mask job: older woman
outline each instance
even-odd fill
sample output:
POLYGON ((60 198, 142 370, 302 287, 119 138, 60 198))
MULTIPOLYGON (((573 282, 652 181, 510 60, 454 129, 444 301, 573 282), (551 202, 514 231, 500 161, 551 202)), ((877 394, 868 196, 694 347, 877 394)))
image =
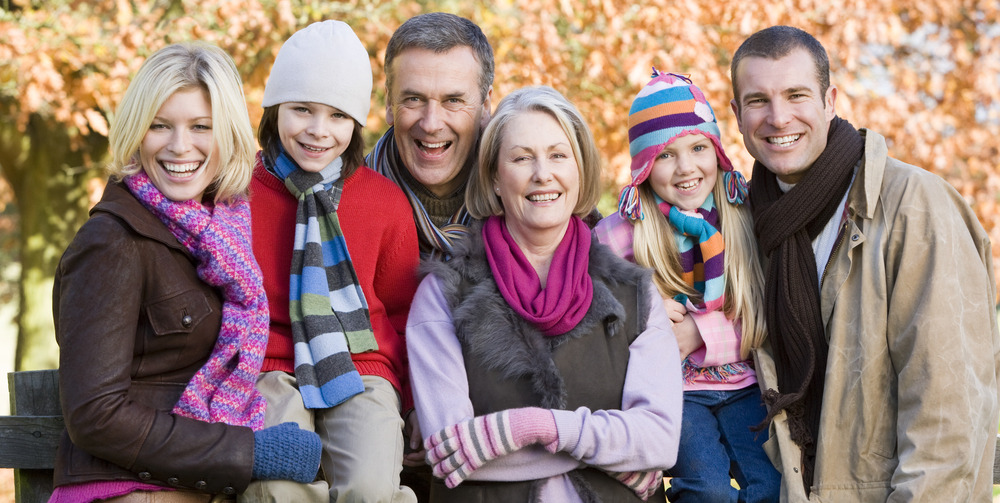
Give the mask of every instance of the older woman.
POLYGON ((474 217, 484 219, 449 262, 431 264, 413 302, 407 329, 407 343, 417 412, 434 472, 433 501, 637 501, 662 491, 661 472, 674 464, 678 446, 682 397, 678 350, 666 312, 646 272, 621 260, 594 239, 580 217, 591 212, 599 196, 599 161, 592 135, 575 108, 564 97, 547 86, 517 90, 502 101, 483 136, 478 169, 470 178, 466 204, 474 217))
POLYGON ((249 204, 245 196, 250 181, 254 144, 239 76, 231 59, 218 48, 200 44, 175 44, 159 50, 146 60, 124 95, 109 136, 113 157, 109 167, 112 180, 60 261, 54 287, 55 327, 60 348, 60 388, 66 427, 56 458, 54 502, 120 501, 205 502, 244 490, 252 478, 311 481, 318 471, 320 444, 317 436, 290 423, 263 429, 265 402, 253 386, 264 354, 268 322, 267 304, 258 267, 251 254, 249 204))

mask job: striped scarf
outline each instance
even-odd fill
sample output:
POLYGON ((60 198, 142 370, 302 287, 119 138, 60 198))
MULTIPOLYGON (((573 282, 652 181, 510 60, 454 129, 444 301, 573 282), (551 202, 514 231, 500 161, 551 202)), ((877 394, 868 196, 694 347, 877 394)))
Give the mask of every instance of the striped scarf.
MULTIPOLYGON (((697 212, 701 217, 686 214, 657 196, 654 196, 660 210, 667 216, 673 230, 678 249, 682 271, 682 278, 689 285, 702 294, 702 301, 694 305, 698 312, 709 312, 723 308, 725 301, 724 241, 719 228, 718 211, 714 203, 714 195, 710 193, 697 212)), ((683 294, 678 294, 674 299, 686 305, 689 298, 683 294)))
MULTIPOLYGON (((667 216, 673 230, 679 253, 683 279, 703 295, 702 301, 696 304, 683 294, 678 294, 674 299, 685 305, 690 312, 704 313, 723 309, 725 302, 725 292, 724 243, 718 217, 718 210, 714 202, 714 195, 710 193, 697 212, 701 217, 686 214, 654 195, 659 208, 667 216)), ((716 366, 698 367, 687 357, 682 364, 685 383, 691 384, 697 381, 726 382, 751 370, 750 362, 736 362, 716 366)))
POLYGON ((414 211, 414 217, 419 236, 421 259, 435 258, 450 259, 455 242, 469 235, 468 227, 472 220, 464 203, 441 229, 433 223, 426 209, 410 186, 406 183, 401 175, 401 170, 406 168, 399 157, 393 134, 395 129, 391 126, 386 133, 380 138, 366 159, 366 164, 374 170, 381 174, 403 189, 414 211))
POLYGON ((301 170, 283 149, 273 165, 275 172, 298 201, 291 273, 289 305, 295 356, 295 373, 304 404, 308 408, 327 408, 335 406, 364 390, 361 378, 351 358, 351 354, 378 350, 378 345, 371 328, 368 306, 352 263, 337 215, 344 180, 340 177, 342 162, 340 156, 317 174, 301 170))
POLYGON ((268 307, 260 269, 252 254, 249 202, 241 196, 232 204, 218 203, 211 209, 194 200, 175 202, 164 196, 153 184, 144 170, 124 178, 125 183, 142 205, 161 220, 178 240, 198 260, 197 273, 204 282, 219 289, 223 293, 222 324, 213 351, 204 365, 190 380, 173 411, 177 415, 207 422, 218 422, 249 427, 256 431, 263 428, 266 402, 254 386, 262 364, 268 336, 268 307))

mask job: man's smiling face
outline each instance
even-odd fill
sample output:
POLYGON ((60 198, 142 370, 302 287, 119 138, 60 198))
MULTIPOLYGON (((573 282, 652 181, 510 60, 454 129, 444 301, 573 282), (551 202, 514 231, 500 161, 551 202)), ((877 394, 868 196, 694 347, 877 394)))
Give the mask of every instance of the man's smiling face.
POLYGON ((442 197, 451 193, 463 184, 467 176, 463 169, 471 165, 476 153, 474 149, 482 129, 489 120, 491 88, 484 101, 480 94, 480 65, 476 60, 470 47, 460 46, 441 53, 416 48, 403 51, 393 62, 393 88, 387 91, 387 122, 394 127, 394 137, 403 162, 415 179, 436 195, 442 197))
POLYGON ((814 61, 807 50, 800 48, 777 60, 755 57, 746 58, 740 63, 736 73, 737 85, 740 94, 731 103, 748 152, 786 183, 798 183, 826 147, 829 125, 835 114, 836 86, 830 85, 825 94, 820 91, 814 61))

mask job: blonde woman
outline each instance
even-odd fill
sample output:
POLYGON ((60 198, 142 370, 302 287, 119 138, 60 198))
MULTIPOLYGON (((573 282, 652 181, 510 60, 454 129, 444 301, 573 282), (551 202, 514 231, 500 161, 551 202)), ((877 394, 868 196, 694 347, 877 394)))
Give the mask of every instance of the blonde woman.
POLYGON ((239 76, 231 59, 217 47, 201 44, 175 44, 159 50, 146 60, 125 93, 109 135, 113 156, 109 169, 111 179, 101 199, 60 260, 54 285, 54 317, 60 352, 61 403, 67 426, 57 454, 52 502, 81 503, 99 500, 122 502, 203 502, 234 497, 254 479, 313 480, 319 467, 319 437, 290 423, 263 429, 265 402, 254 387, 266 344, 268 313, 260 271, 251 254, 249 204, 246 197, 255 149, 239 76))
POLYGON ((674 464, 681 419, 680 360, 662 357, 678 352, 667 314, 646 271, 619 258, 594 239, 581 217, 590 214, 600 194, 600 163, 592 135, 575 107, 551 87, 516 90, 502 100, 483 136, 478 167, 471 175, 466 200, 470 213, 481 220, 447 263, 433 262, 414 299, 407 326, 407 346, 420 425, 436 479, 430 496, 433 502, 499 501, 528 502, 638 501, 662 496, 661 471, 674 464))

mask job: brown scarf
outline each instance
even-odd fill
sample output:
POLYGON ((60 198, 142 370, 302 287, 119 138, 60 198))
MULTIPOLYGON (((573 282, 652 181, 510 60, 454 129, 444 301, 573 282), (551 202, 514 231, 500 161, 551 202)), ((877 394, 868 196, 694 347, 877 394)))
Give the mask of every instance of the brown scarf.
POLYGON ((759 162, 755 162, 750 187, 750 196, 755 222, 755 234, 762 250, 770 260, 765 283, 765 317, 774 354, 779 392, 769 388, 763 396, 769 410, 765 425, 781 410, 787 410, 791 438, 802 448, 803 483, 808 495, 813 479, 817 438, 825 377, 828 349, 821 312, 819 282, 815 256, 811 244, 839 209, 841 198, 850 186, 854 167, 864 154, 864 139, 847 120, 836 117, 831 121, 826 147, 799 183, 785 195, 779 187, 776 175, 759 162))

